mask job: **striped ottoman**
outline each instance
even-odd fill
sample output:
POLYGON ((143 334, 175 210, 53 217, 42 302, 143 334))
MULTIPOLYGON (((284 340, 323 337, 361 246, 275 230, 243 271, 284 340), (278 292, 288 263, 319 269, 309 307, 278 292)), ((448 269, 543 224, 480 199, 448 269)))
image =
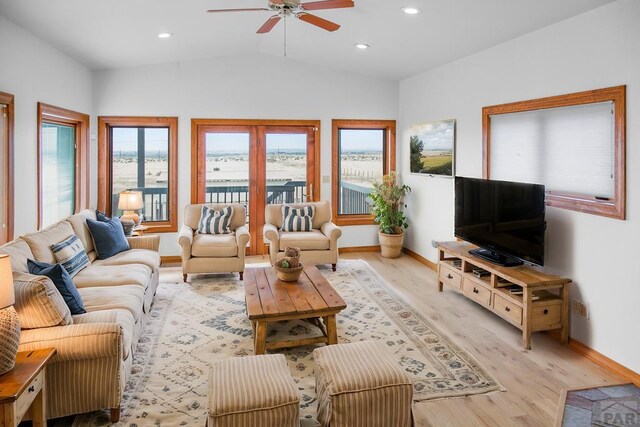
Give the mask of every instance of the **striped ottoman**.
POLYGON ((318 420, 323 427, 410 427, 412 423, 412 413, 413 385, 407 373, 403 370, 382 345, 375 342, 366 341, 356 343, 327 346, 314 350, 316 389, 318 404, 318 420))
POLYGON ((207 426, 212 427, 299 427, 299 398, 298 389, 291 375, 284 354, 250 356, 225 360, 213 363, 210 372, 209 397, 209 412, 207 426))

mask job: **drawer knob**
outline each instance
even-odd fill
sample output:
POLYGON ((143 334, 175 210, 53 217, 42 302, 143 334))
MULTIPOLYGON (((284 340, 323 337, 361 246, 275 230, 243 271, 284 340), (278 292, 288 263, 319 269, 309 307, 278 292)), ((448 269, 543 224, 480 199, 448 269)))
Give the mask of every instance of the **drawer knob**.
POLYGON ((479 292, 479 290, 478 289, 474 287, 473 289, 473 293, 474 293, 478 294, 479 292))
POLYGON ((510 307, 505 307, 505 311, 510 312, 511 311, 510 307))
POLYGON ((449 279, 453 279, 453 276, 450 274, 448 274, 447 277, 449 279))
POLYGON ((31 393, 35 391, 35 386, 31 385, 33 386, 31 386, 28 388, 28 392, 31 393))
POLYGON ((548 309, 544 309, 543 314, 546 315, 549 313, 548 309))

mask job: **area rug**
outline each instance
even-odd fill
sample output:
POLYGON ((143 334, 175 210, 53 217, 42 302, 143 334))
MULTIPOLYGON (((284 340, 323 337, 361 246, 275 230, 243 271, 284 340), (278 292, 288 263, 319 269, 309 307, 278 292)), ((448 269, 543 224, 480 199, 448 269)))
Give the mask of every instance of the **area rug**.
MULTIPOLYGON (((132 426, 153 425, 173 426, 203 425, 206 419, 209 364, 215 360, 253 355, 251 324, 245 313, 244 288, 236 275, 193 275, 190 283, 182 283, 179 268, 163 268, 151 320, 147 325, 135 356, 132 374, 125 388, 120 425, 132 426)), ((329 268, 318 268, 349 305, 337 316, 339 343, 373 340, 382 342, 413 379, 415 401, 464 396, 491 392, 502 389, 499 383, 467 352, 450 340, 422 315, 414 310, 363 260, 340 261, 336 273, 329 268)), ((293 376, 299 388, 301 397, 301 416, 312 417, 316 412, 312 352, 315 346, 307 346, 282 351, 286 356, 293 376)), ((268 330, 268 338, 284 334, 300 337, 316 335, 318 330, 305 321, 280 322, 268 330)), ((108 412, 97 412, 76 417, 73 426, 96 426, 108 424, 108 412)))
POLYGON ((611 385, 563 391, 556 421, 556 426, 561 427, 604 426, 640 426, 640 388, 632 384, 611 385))

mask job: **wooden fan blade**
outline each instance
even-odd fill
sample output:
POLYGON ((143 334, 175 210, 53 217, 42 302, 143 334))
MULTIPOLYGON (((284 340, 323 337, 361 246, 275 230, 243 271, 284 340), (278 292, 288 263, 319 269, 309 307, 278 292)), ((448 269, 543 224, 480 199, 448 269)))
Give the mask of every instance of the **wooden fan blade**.
POLYGON ((207 10, 208 13, 231 12, 254 11, 270 11, 270 9, 264 8, 243 8, 241 9, 221 9, 207 10))
POLYGON ((313 10, 335 9, 338 8, 349 8, 355 6, 353 0, 327 0, 325 1, 318 1, 299 4, 303 9, 308 11, 313 10))
POLYGON ((280 15, 275 15, 271 17, 258 29, 257 34, 262 34, 270 32, 274 27, 281 19, 280 15))
POLYGON ((283 0, 270 0, 270 3, 273 4, 278 5, 282 5, 284 4, 283 0))
POLYGON ((296 17, 306 22, 331 32, 338 30, 340 27, 340 25, 316 16, 303 12, 296 14, 296 17))

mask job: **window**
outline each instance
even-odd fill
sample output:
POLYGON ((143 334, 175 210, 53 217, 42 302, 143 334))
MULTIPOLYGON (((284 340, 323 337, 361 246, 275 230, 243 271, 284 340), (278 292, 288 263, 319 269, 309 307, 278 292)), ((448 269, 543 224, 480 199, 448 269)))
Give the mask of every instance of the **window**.
POLYGON ((119 196, 122 191, 129 190, 140 191, 143 195, 143 207, 139 213, 145 225, 150 227, 149 231, 158 232, 170 232, 177 231, 177 117, 99 117, 98 155, 99 179, 98 208, 113 216, 121 216, 123 212, 118 209, 119 196))
POLYGON ((13 133, 14 111, 14 99, 13 95, 0 92, 0 202, 0 244, 4 244, 13 238, 13 133))
POLYGON ((625 219, 625 86, 610 88, 483 108, 484 174, 487 178, 544 184, 546 188, 546 204, 551 206, 621 219, 625 219))
POLYGON ((87 207, 89 199, 89 151, 88 147, 89 133, 89 116, 84 114, 41 103, 38 103, 38 201, 38 225, 40 229, 52 224, 87 207))
POLYGON ((333 184, 332 199, 333 217, 338 225, 356 225, 373 224, 373 218, 370 212, 370 200, 368 196, 372 190, 374 182, 381 179, 383 175, 395 170, 395 121, 357 120, 332 120, 333 137, 332 180, 333 184))

